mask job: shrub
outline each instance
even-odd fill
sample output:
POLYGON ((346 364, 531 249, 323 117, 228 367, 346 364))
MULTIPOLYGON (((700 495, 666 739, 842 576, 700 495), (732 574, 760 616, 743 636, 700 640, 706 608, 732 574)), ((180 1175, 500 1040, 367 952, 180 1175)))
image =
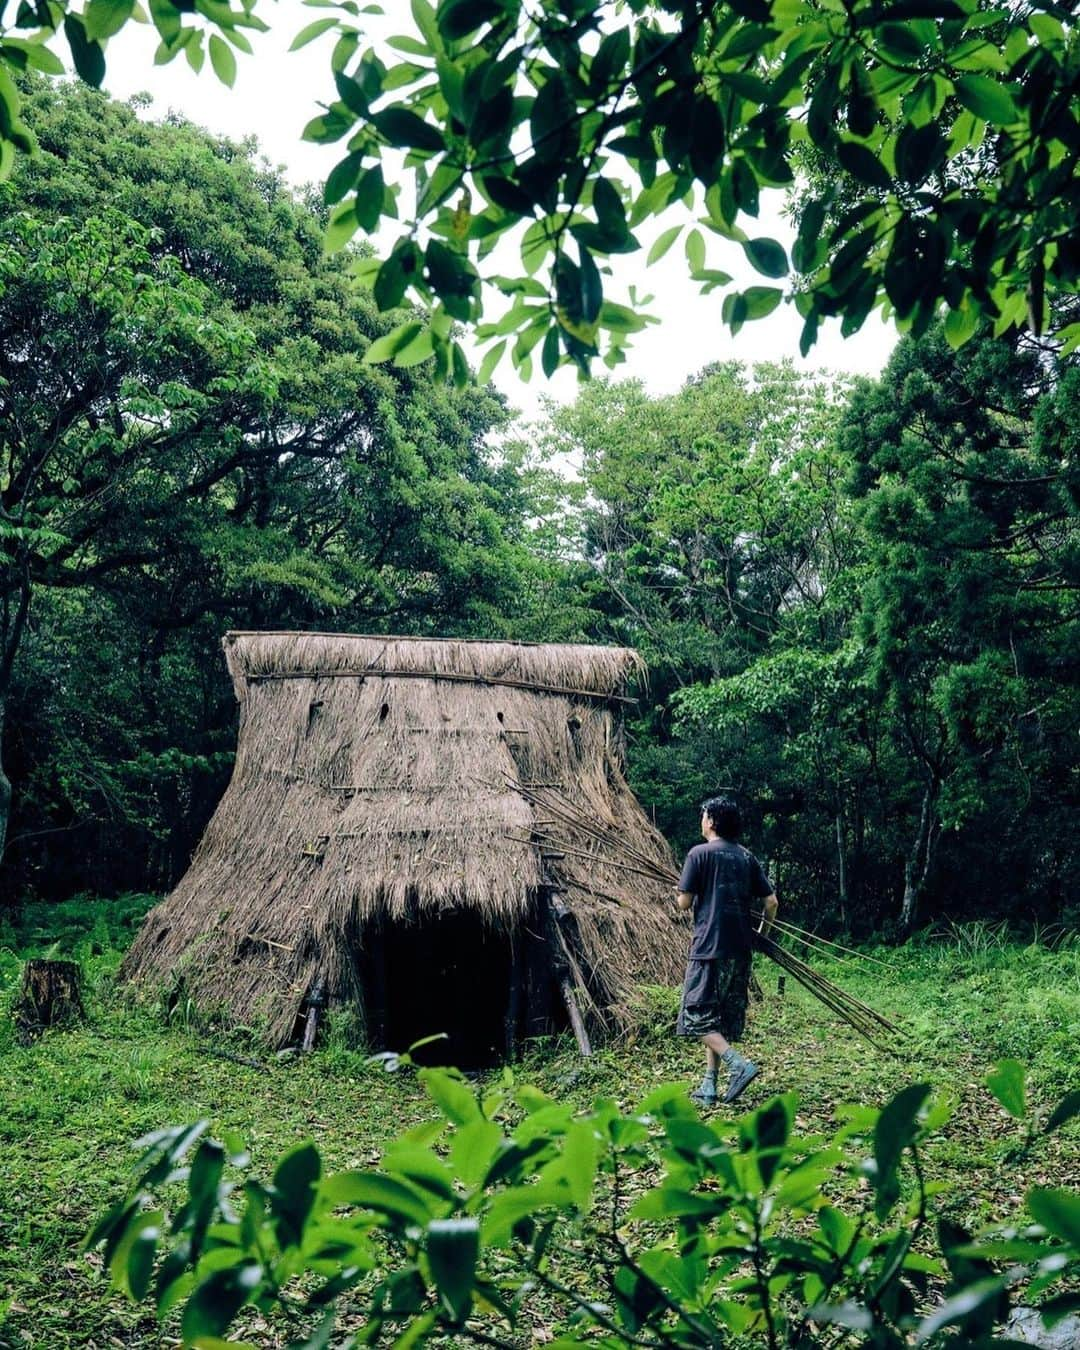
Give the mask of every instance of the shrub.
MULTIPOLYGON (((735 1123, 701 1121, 681 1088, 664 1086, 629 1113, 602 1098, 584 1115, 511 1078, 481 1096, 454 1070, 426 1069, 421 1075, 438 1117, 391 1142, 378 1169, 325 1174, 317 1147, 305 1142, 282 1156, 269 1181, 256 1178, 239 1141, 207 1138, 205 1123, 163 1130, 142 1139, 135 1189, 105 1214, 86 1241, 102 1246, 113 1280, 138 1301, 153 1296, 160 1317, 179 1307, 183 1346, 218 1346, 249 1310, 287 1319, 308 1350, 329 1345, 342 1304, 361 1325, 343 1344, 369 1344, 385 1331, 404 1347, 442 1336, 507 1347, 538 1307, 559 1325, 558 1350, 574 1346, 717 1347, 745 1335, 776 1348, 864 1344, 885 1350, 910 1344, 982 1347, 1009 1310, 1011 1288, 1026 1282, 1030 1298, 1080 1270, 1080 1198, 1063 1190, 1037 1189, 1027 1198, 1035 1225, 978 1240, 954 1225, 935 1221, 920 1159, 922 1144, 949 1116, 922 1083, 905 1088, 880 1110, 853 1105, 830 1141, 795 1134, 795 1094, 777 1097, 735 1123), (184 1197, 170 1218, 161 1202, 179 1187, 184 1197)), ((1018 1118, 1026 1112, 1022 1069, 1004 1061, 987 1085, 1018 1118)), ((1055 1129, 1080 1112, 1077 1091, 1040 1128, 1055 1129)), ((1045 1304, 1050 1319, 1076 1304, 1068 1292, 1045 1304)), ((1039 1129, 1030 1125, 1023 1147, 1034 1145, 1039 1129)))

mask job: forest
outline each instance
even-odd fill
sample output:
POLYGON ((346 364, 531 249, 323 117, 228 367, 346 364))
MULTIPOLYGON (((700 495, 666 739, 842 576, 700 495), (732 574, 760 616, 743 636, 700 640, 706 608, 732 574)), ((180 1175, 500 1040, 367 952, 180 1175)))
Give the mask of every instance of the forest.
MULTIPOLYGON (((1079 1309, 1078 1129, 1080 672, 1080 357, 1065 235, 1022 322, 994 323, 990 292, 936 315, 937 292, 911 296, 906 333, 878 380, 734 361, 705 366, 666 396, 599 369, 593 321, 566 314, 567 263, 553 263, 561 297, 514 358, 589 369, 574 400, 527 421, 464 364, 457 325, 479 321, 470 281, 429 249, 423 275, 446 325, 427 338, 419 295, 390 284, 356 212, 329 251, 343 192, 293 189, 257 148, 57 79, 39 57, 17 70, 18 120, 0 124, 0 148, 17 144, 0 188, 0 1135, 13 1160, 0 1205, 0 1346, 390 1345, 875 1347, 1016 1345, 1020 1295, 1050 1329, 1079 1309), (790 921, 847 951, 851 964, 790 944, 903 1026, 901 1050, 868 1047, 767 968, 747 1038, 772 1075, 747 1116, 703 1121, 686 1098, 687 1047, 673 1045, 674 989, 642 989, 640 1030, 579 1060, 569 1036, 540 1036, 518 1062, 466 1077, 402 1046, 375 1046, 337 1009, 311 1055, 275 1049, 183 997, 137 1000, 116 983, 119 964, 146 912, 182 878, 233 773, 238 711, 221 641, 233 629, 629 646, 645 660, 621 723, 632 793, 677 857, 698 841, 702 799, 733 797, 790 921), (59 956, 81 963, 88 1021, 26 1037, 15 1004, 24 960, 59 956), (142 1135, 135 1181, 127 1141, 142 1135)), ((580 247, 572 284, 591 285, 588 247, 617 252, 628 225, 596 189, 609 232, 580 247)), ((808 324, 870 305, 853 281, 848 298, 817 288, 803 306, 808 324)), ((439 11, 461 42, 501 6, 452 0, 439 11)), ((633 323, 595 295, 597 323, 617 346, 633 323)), ((88 71, 97 45, 79 18, 66 37, 88 71)), ((774 301, 747 291, 732 327, 774 301)), ((368 111, 346 80, 337 86, 354 122, 368 111)), ((523 217, 520 182, 491 192, 523 217)), ((800 169, 820 186, 829 168, 808 158, 800 169)), ((990 95, 961 75, 968 104, 990 95)))
POLYGON ((491 388, 449 388, 428 367, 364 364, 365 349, 393 324, 350 282, 347 254, 323 255, 324 207, 293 194, 253 153, 180 123, 156 125, 84 88, 38 85, 25 106, 43 152, 4 185, 1 411, 5 438, 0 687, 5 900, 166 891, 177 881, 230 774, 236 712, 219 645, 227 629, 308 629, 627 644, 646 658, 650 679, 625 727, 631 784, 676 847, 694 842, 697 801, 722 786, 737 794, 798 922, 864 938, 889 938, 948 917, 1064 925, 1075 919, 1080 869, 1075 822, 1078 729, 1078 359, 1034 338, 972 340, 955 351, 938 328, 903 342, 876 383, 731 363, 693 373, 675 395, 650 397, 638 381, 598 378, 536 424, 521 426, 491 388))

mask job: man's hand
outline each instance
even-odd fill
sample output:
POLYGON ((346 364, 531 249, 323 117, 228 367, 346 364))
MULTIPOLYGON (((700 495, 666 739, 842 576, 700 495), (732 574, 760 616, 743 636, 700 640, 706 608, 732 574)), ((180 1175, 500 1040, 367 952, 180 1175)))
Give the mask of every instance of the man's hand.
POLYGON ((691 910, 693 904, 694 894, 681 891, 677 893, 676 904, 678 910, 683 911, 691 910))
POLYGON ((758 929, 759 933, 765 934, 769 931, 778 909, 778 898, 774 892, 763 900, 763 917, 758 929))

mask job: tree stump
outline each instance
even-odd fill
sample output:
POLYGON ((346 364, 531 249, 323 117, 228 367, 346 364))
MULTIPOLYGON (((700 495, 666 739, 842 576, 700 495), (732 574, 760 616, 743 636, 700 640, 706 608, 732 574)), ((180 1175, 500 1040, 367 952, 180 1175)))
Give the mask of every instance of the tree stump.
POLYGON ((81 971, 77 962, 54 960, 29 960, 24 968, 14 1014, 17 1039, 23 1044, 27 1044, 48 1027, 86 1021, 81 995, 81 971))

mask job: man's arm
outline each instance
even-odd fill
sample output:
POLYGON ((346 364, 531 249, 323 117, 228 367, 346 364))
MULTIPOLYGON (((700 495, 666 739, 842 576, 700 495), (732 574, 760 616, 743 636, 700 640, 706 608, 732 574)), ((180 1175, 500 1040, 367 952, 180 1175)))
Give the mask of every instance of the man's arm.
POLYGON ((677 892, 676 905, 679 911, 686 911, 692 908, 694 897, 693 893, 681 891, 677 892))
POLYGON ((762 901, 763 917, 758 929, 759 933, 765 934, 769 931, 778 909, 778 899, 774 891, 762 901))

